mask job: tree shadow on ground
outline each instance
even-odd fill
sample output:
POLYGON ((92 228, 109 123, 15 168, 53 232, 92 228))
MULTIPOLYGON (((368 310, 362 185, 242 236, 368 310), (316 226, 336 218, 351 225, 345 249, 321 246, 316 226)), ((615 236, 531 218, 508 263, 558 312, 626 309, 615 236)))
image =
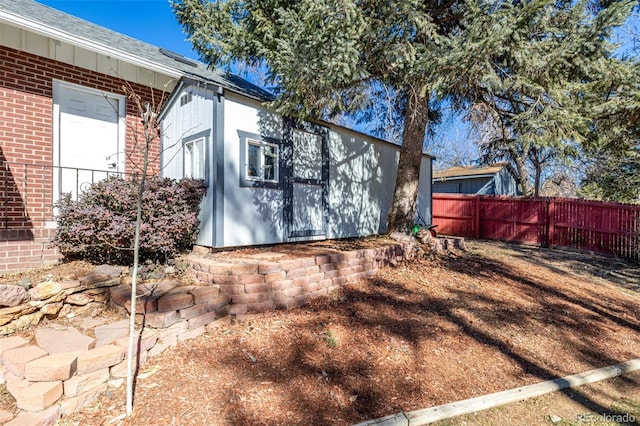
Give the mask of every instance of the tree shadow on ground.
POLYGON ((633 291, 640 291, 640 264, 626 259, 579 251, 574 249, 564 248, 548 249, 530 245, 494 242, 501 249, 522 260, 562 274, 572 273, 581 276, 595 276, 609 282, 633 291))
MULTIPOLYGON (((566 289, 542 282, 538 278, 521 276, 509 266, 492 258, 468 255, 443 263, 444 268, 457 274, 457 280, 439 295, 433 292, 424 292, 391 279, 375 277, 359 285, 348 285, 343 289, 339 300, 325 303, 316 303, 304 308, 308 314, 302 328, 316 331, 316 336, 291 336, 290 340, 275 342, 264 352, 281 351, 277 359, 265 360, 257 356, 262 381, 286 384, 288 391, 280 397, 286 400, 295 418, 306 424, 333 424, 331 413, 340 412, 339 418, 357 421, 425 407, 415 406, 416 396, 435 393, 427 372, 420 363, 419 351, 427 347, 437 348, 447 344, 464 352, 464 342, 472 341, 487 349, 495 359, 507 359, 512 366, 505 372, 504 389, 551 379, 628 360, 595 349, 613 323, 635 334, 640 333, 638 317, 626 318, 614 303, 621 303, 624 299, 612 299, 606 304, 594 295, 582 298, 571 288, 566 289), (377 347, 355 351, 339 344, 337 350, 350 352, 349 362, 334 361, 321 335, 325 329, 348 327, 367 344, 392 346, 411 354, 418 378, 379 376, 379 362, 395 363, 392 358, 383 360, 377 347), (556 335, 561 353, 573 358, 558 365, 552 353, 546 358, 516 344, 505 334, 504 330, 525 328, 528 334, 538 327, 549 327, 556 335), (474 289, 471 283, 481 277, 516 289, 522 296, 522 304, 501 300, 493 289, 474 289), (340 402, 340 395, 358 395, 351 404, 340 402), (309 381, 317 381, 317 393, 309 394, 309 381)), ((571 394, 588 410, 611 415, 611 408, 599 403, 576 389, 563 391, 571 394)), ((229 421, 253 423, 259 419, 259 413, 248 410, 239 417, 237 411, 229 421)), ((479 387, 460 391, 459 399, 482 395, 482 379, 474 378, 479 387)), ((476 366, 476 374, 500 374, 490 366, 476 366)), ((238 362, 238 354, 229 353, 226 359, 218 360, 224 364, 238 362)), ((245 378, 249 380, 254 376, 255 369, 247 368, 245 378)), ((433 396, 433 400, 439 403, 453 402, 433 396)), ((399 269, 397 273, 410 275, 412 271, 399 269)), ((471 371, 468 365, 460 367, 465 371, 471 371)), ((459 358, 468 363, 473 360, 459 358)))
MULTIPOLYGON (((216 405, 215 418, 207 415, 209 408, 194 412, 191 422, 217 424, 350 424, 395 413, 421 409, 590 370, 634 358, 632 347, 640 345, 639 300, 607 287, 577 280, 540 264, 529 270, 521 269, 521 262, 477 252, 435 261, 418 260, 406 266, 382 269, 376 276, 343 287, 340 291, 292 311, 269 313, 268 318, 236 324, 180 347, 172 356, 165 374, 171 398, 216 405), (542 271, 548 271, 554 277, 549 283, 542 271), (176 370, 181 378, 175 381, 176 370)), ((577 398, 587 411, 612 415, 612 406, 603 402, 614 398, 601 392, 596 399, 580 388, 563 392, 577 398)), ((145 410, 156 390, 137 398, 139 410, 145 410)), ((638 387, 639 378, 616 378, 621 384, 638 387)), ((140 419, 156 413, 141 411, 140 419)))
MULTIPOLYGON (((541 282, 541 280, 521 275, 517 271, 494 258, 467 255, 456 259, 445 258, 445 268, 471 277, 482 276, 499 276, 503 278, 520 284, 531 297, 536 298, 547 297, 581 307, 625 327, 640 331, 640 319, 629 320, 622 317, 621 313, 634 313, 629 302, 623 302, 621 309, 610 303, 604 303, 599 299, 599 295, 590 292, 593 297, 589 298, 580 298, 571 288, 559 289, 552 283, 541 282)), ((528 257, 523 260, 550 270, 562 276, 567 275, 567 271, 556 267, 546 262, 541 264, 539 260, 533 260, 533 257, 528 257)), ((511 249, 519 249, 514 244, 511 249)), ((616 303, 622 302, 618 299, 616 303)))

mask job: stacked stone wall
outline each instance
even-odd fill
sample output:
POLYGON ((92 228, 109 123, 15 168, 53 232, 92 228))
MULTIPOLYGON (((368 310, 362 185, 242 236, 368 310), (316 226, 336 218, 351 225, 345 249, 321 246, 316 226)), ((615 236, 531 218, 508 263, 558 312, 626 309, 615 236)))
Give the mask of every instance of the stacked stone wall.
MULTIPOLYGON (((314 298, 326 295, 346 284, 375 274, 379 268, 406 260, 412 249, 410 244, 391 244, 382 247, 341 252, 334 251, 314 256, 273 261, 244 257, 223 262, 205 257, 190 255, 188 273, 200 281, 201 286, 184 285, 176 279, 138 285, 136 301, 137 328, 134 364, 141 367, 152 357, 179 343, 215 330, 235 320, 247 320, 270 311, 299 306, 314 298)), ((72 326, 39 327, 30 340, 16 335, 0 338, 0 384, 5 383, 19 410, 12 413, 0 410, 0 423, 9 426, 29 424, 54 424, 61 417, 80 410, 109 388, 122 386, 127 370, 126 352, 129 340, 129 319, 88 327, 81 332, 72 326)), ((18 286, 0 286, 0 302, 4 301, 6 308, 0 308, 0 331, 7 335, 36 324, 43 318, 61 316, 73 317, 74 313, 94 304, 110 303, 116 311, 128 316, 131 309, 131 285, 123 284, 122 269, 103 265, 89 275, 76 280, 40 283, 28 291, 18 286)), ((103 320, 88 318, 88 322, 103 320)))
POLYGON ((253 318, 265 312, 299 306, 314 298, 324 296, 350 282, 373 275, 383 266, 394 265, 406 258, 407 249, 401 244, 390 244, 382 247, 341 252, 334 252, 308 257, 275 261, 263 261, 247 258, 220 262, 219 260, 193 256, 189 257, 190 268, 186 271, 205 285, 217 285, 222 293, 230 297, 230 314, 238 320, 253 318))

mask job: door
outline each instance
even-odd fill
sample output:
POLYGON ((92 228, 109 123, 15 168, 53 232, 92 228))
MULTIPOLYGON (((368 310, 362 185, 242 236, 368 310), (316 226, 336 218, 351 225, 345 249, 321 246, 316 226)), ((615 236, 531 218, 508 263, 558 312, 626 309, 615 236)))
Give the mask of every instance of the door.
POLYGON ((124 117, 124 97, 106 94, 66 83, 58 83, 54 88, 54 128, 54 172, 54 193, 57 197, 62 193, 71 193, 74 199, 91 184, 105 178, 110 174, 123 172, 123 147, 124 132, 121 118, 124 117))
POLYGON ((289 134, 289 144, 291 151, 286 171, 287 175, 286 220, 288 227, 288 241, 297 241, 321 239, 326 238, 327 230, 327 190, 328 176, 327 141, 326 130, 318 126, 307 125, 303 128, 292 128, 289 134))

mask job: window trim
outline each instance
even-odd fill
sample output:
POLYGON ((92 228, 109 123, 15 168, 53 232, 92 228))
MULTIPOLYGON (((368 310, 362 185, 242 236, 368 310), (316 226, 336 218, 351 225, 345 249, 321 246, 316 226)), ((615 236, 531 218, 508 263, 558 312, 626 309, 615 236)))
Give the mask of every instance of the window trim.
POLYGON ((198 141, 202 141, 202 151, 201 155, 202 169, 203 176, 194 178, 204 180, 206 186, 209 180, 209 148, 208 150, 210 130, 207 130, 193 135, 191 135, 182 139, 181 153, 182 159, 182 176, 187 177, 187 155, 187 145, 191 144, 195 145, 198 141))
POLYGON ((200 137, 194 139, 185 141, 183 144, 183 150, 184 164, 183 173, 184 177, 196 179, 205 179, 206 161, 206 141, 205 137, 200 137), (201 142, 200 167, 194 167, 194 163, 193 152, 196 152, 196 150, 192 150, 201 142), (191 161, 187 161, 187 156, 188 146, 192 147, 191 161), (193 172, 197 169, 202 171, 202 176, 194 176, 193 172), (190 177, 187 173, 188 164, 191 171, 190 177))
POLYGON ((282 189, 281 174, 283 169, 282 164, 282 145, 280 140, 242 131, 238 131, 240 142, 239 146, 240 150, 240 156, 239 179, 241 187, 270 188, 268 189, 282 189), (263 172, 263 177, 249 175, 249 159, 249 145, 260 146, 260 168, 263 172), (274 179, 264 179, 265 147, 273 147, 275 151, 275 162, 274 179))
POLYGON ((244 149, 247 154, 245 157, 244 172, 246 180, 267 183, 277 183, 279 180, 279 166, 278 162, 280 155, 279 151, 280 147, 274 143, 262 141, 252 138, 246 138, 244 149), (256 146, 260 149, 259 158, 259 169, 262 173, 262 176, 250 176, 249 171, 249 159, 248 161, 249 146, 256 146), (276 160, 275 162, 274 179, 268 179, 264 177, 264 171, 267 155, 265 151, 265 147, 273 147, 275 150, 275 156, 276 160))

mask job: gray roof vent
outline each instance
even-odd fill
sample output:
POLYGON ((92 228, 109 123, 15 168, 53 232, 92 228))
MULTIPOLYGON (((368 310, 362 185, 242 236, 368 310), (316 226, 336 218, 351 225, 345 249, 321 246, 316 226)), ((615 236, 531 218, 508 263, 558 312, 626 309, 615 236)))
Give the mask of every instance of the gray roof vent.
POLYGON ((159 48, 160 53, 174 60, 185 64, 193 67, 197 67, 199 63, 186 57, 180 54, 163 48, 159 48))

